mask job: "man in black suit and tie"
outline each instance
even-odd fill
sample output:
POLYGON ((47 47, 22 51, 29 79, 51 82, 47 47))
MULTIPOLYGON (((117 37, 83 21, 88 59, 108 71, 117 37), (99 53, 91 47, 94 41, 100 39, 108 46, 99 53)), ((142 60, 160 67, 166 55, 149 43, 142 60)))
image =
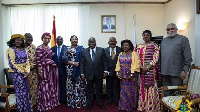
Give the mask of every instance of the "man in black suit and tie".
POLYGON ((107 60, 106 58, 104 49, 100 47, 96 47, 96 41, 94 37, 92 37, 88 40, 88 44, 89 48, 87 48, 83 51, 82 55, 81 64, 81 76, 82 80, 86 79, 87 83, 86 87, 87 99, 87 110, 90 110, 93 103, 94 85, 95 83, 96 97, 98 106, 103 109, 105 108, 103 104, 102 97, 102 93, 103 77, 104 79, 107 75, 107 60))
POLYGON ((121 52, 121 48, 117 46, 116 47, 117 42, 115 37, 111 37, 109 40, 108 45, 109 43, 109 47, 105 48, 106 57, 107 57, 108 72, 108 76, 106 78, 106 89, 108 100, 107 104, 108 104, 109 107, 111 105, 113 100, 114 100, 116 106, 118 106, 120 94, 120 81, 118 77, 116 75, 115 69, 118 58, 119 53, 121 52))
POLYGON ((63 55, 66 47, 67 46, 63 45, 63 38, 60 36, 59 35, 56 39, 56 41, 57 45, 51 48, 52 50, 55 54, 53 58, 53 59, 56 64, 58 68, 59 73, 59 77, 60 93, 60 102, 61 104, 65 104, 66 102, 66 80, 67 76, 66 71, 65 65, 66 67, 66 62, 65 64, 62 57, 63 55))

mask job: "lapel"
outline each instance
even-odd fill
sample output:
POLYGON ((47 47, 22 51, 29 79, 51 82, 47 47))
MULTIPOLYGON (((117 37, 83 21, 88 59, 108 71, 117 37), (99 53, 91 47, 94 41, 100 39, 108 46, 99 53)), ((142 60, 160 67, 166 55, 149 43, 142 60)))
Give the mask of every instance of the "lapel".
POLYGON ((117 45, 116 48, 116 52, 114 60, 117 60, 118 58, 118 56, 121 51, 121 50, 117 45), (117 56, 116 57, 116 55, 117 55, 117 56))
POLYGON ((89 60, 93 63, 92 59, 91 58, 90 52, 90 48, 88 48, 86 54, 87 56, 85 57, 89 58, 89 60))
POLYGON ((107 53, 106 53, 109 60, 112 60, 110 54, 110 48, 109 46, 106 50, 107 53))
MULTIPOLYGON (((61 50, 59 59, 61 58, 63 57, 61 57, 65 48, 65 46, 63 45, 61 50)), ((57 50, 56 49, 56 51, 57 51, 57 50)))

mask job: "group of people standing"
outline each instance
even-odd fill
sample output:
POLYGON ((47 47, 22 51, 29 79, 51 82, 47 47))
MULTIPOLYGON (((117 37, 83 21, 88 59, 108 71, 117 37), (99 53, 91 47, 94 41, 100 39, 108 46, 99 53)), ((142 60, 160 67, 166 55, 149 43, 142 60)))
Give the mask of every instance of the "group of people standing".
MULTIPOLYGON (((10 68, 9 71, 11 74, 15 90, 18 111, 21 112, 27 111, 32 112, 35 108, 39 111, 44 111, 49 110, 61 104, 65 104, 73 108, 79 108, 82 106, 86 106, 87 111, 91 109, 94 101, 94 92, 96 95, 97 104, 100 108, 105 109, 102 98, 102 92, 103 78, 106 78, 106 91, 108 99, 107 105, 110 106, 114 102, 115 106, 118 106, 118 110, 123 110, 130 111, 135 108, 139 111, 154 112, 160 111, 160 104, 157 84, 158 70, 157 62, 158 62, 160 51, 158 45, 150 41, 152 34, 150 30, 145 30, 142 34, 144 43, 139 45, 135 48, 130 40, 121 40, 121 48, 115 45, 118 43, 115 37, 111 37, 108 42, 109 46, 106 48, 96 47, 96 39, 93 37, 89 38, 88 43, 89 47, 84 49, 83 46, 79 46, 77 36, 73 35, 70 37, 71 46, 67 46, 63 45, 63 38, 60 36, 56 37, 57 45, 51 48, 47 45, 50 41, 51 37, 50 33, 44 33, 41 38, 44 43, 36 48, 32 43, 34 37, 29 33, 24 34, 26 35, 16 34, 12 35, 10 40, 8 43, 9 47, 7 51, 7 56, 10 68)), ((183 79, 185 79, 186 75, 192 61, 190 48, 188 39, 185 37, 177 34, 177 29, 176 25, 172 23, 167 26, 167 31, 168 37, 163 40, 161 44, 161 72, 163 75, 163 86, 174 85, 181 85, 183 79), (180 80, 177 83, 176 80, 180 80)))

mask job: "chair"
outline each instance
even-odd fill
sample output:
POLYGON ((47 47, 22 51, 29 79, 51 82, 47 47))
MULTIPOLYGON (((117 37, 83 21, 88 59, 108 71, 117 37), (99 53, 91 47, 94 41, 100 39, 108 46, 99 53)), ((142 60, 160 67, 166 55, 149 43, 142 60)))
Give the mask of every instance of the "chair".
POLYGON ((4 69, 4 72, 6 76, 6 79, 7 85, 0 85, 0 111, 10 112, 11 110, 17 107, 16 102, 16 97, 14 93, 14 87, 13 85, 9 85, 7 84, 12 84, 12 82, 9 72, 8 74, 8 69, 4 69), (6 93, 3 93, 1 90, 3 89, 1 88, 5 88, 6 89, 6 93))
POLYGON ((192 65, 189 71, 187 83, 187 85, 179 86, 165 86, 161 87, 162 92, 161 95, 161 112, 163 112, 163 108, 165 107, 172 111, 173 112, 175 112, 176 106, 175 102, 177 102, 183 98, 184 97, 194 103, 199 102, 200 102, 200 99, 190 99, 190 95, 193 94, 200 94, 200 86, 199 88, 200 82, 200 67, 199 67, 192 65), (182 92, 182 93, 185 92, 185 94, 176 96, 172 95, 174 96, 168 96, 164 97, 164 91, 166 91, 167 90, 178 90, 182 92))

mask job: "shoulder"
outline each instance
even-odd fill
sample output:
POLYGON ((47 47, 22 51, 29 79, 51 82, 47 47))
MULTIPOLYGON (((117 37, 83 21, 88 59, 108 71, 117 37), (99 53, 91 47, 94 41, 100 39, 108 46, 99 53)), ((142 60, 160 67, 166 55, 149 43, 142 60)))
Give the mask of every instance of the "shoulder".
POLYGON ((104 48, 100 47, 96 47, 97 50, 104 50, 104 48))
POLYGON ((144 46, 144 44, 140 44, 135 48, 138 49, 145 47, 144 46))
POLYGON ((6 52, 10 53, 8 52, 14 52, 14 50, 10 47, 9 47, 6 52))
POLYGON ((116 49, 122 49, 118 46, 116 46, 116 49))
POLYGON ((103 49, 108 50, 111 49, 109 48, 111 47, 107 47, 103 49))

